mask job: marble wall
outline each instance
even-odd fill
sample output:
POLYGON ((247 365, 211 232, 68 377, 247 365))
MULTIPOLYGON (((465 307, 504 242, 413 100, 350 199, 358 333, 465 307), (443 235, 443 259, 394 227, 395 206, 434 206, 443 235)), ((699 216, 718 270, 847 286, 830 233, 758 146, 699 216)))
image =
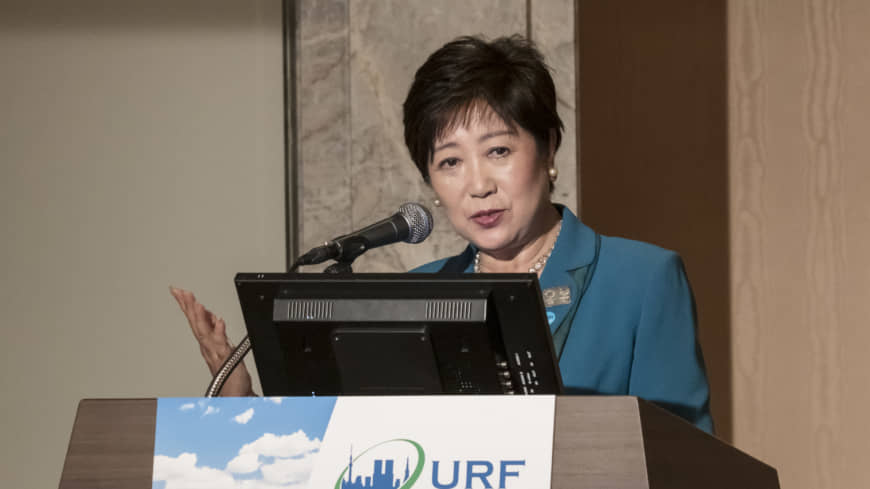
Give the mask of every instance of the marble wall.
POLYGON ((553 199, 577 210, 575 123, 574 0, 443 0, 439 1, 363 0, 299 0, 297 76, 299 145, 298 150, 300 249, 305 250, 324 240, 358 228, 395 212, 401 202, 420 201, 434 212, 436 226, 431 236, 421 245, 402 244, 373 250, 355 262, 355 272, 403 271, 436 258, 459 252, 466 244, 454 233, 441 210, 431 205, 433 194, 420 176, 404 147, 401 106, 416 69, 432 51, 457 36, 473 34, 494 37, 519 33, 535 39, 552 69, 559 99, 558 108, 566 130, 557 159, 560 176, 553 199))

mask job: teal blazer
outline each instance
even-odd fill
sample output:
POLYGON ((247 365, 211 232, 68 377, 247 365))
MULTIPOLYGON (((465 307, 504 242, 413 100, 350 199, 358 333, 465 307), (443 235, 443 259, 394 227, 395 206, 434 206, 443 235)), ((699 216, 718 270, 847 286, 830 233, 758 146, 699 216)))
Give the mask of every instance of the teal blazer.
MULTIPOLYGON (((696 317, 693 297, 680 257, 674 252, 646 243, 615 237, 601 236, 585 225, 566 207, 559 206, 562 214, 562 227, 554 249, 540 277, 540 285, 546 299, 548 318, 558 352, 562 343, 559 365, 566 394, 599 394, 636 396, 655 403, 710 433, 714 430, 709 408, 709 388, 702 355, 697 339, 696 317)), ((454 265, 462 256, 469 263, 461 265, 466 273, 472 273, 475 248, 470 245, 462 254, 452 258, 454 265)), ((418 273, 438 273, 451 257, 429 263, 411 271, 418 273)))

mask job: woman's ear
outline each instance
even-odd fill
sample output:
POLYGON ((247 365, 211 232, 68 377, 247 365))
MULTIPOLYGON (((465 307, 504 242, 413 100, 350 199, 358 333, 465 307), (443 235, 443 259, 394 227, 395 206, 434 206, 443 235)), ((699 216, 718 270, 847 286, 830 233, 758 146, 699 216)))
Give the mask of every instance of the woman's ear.
POLYGON ((427 179, 426 183, 429 191, 425 193, 431 195, 431 197, 425 197, 431 202, 434 207, 442 207, 442 202, 440 198, 437 193, 432 186, 430 181, 427 179))
POLYGON ((553 167, 555 163, 554 160, 556 151, 557 129, 549 129, 549 135, 548 156, 547 160, 549 167, 553 167))

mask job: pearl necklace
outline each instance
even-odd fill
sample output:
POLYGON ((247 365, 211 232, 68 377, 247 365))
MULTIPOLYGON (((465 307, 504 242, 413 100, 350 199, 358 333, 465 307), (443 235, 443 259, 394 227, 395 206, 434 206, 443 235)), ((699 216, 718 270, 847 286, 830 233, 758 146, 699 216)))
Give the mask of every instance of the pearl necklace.
MULTIPOLYGON (((553 244, 547 252, 529 268, 528 273, 537 273, 544 268, 547 261, 553 252, 561 230, 562 220, 560 220, 558 226, 553 244)), ((480 260, 480 250, 475 255, 473 263, 473 267, 474 273, 481 273, 480 260)))

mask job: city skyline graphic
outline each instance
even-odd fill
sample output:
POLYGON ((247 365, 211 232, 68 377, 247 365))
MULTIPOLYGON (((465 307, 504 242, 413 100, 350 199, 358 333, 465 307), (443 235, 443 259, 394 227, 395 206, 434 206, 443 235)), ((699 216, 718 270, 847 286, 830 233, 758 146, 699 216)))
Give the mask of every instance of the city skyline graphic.
POLYGON ((342 479, 341 485, 341 489, 398 489, 407 482, 410 476, 410 460, 407 456, 405 462, 404 476, 401 480, 395 477, 394 472, 395 460, 389 459, 374 459, 372 474, 368 476, 358 475, 354 478, 353 473, 354 461, 352 445, 351 446, 347 471, 347 477, 342 479))

